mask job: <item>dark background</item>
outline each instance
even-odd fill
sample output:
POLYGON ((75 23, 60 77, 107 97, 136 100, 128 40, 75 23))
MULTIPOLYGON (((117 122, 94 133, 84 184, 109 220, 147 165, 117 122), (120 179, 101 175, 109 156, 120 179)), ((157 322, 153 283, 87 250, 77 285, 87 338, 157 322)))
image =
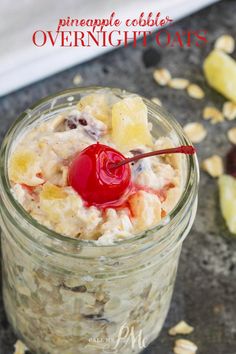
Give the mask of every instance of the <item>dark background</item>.
MULTIPOLYGON (((208 87, 204 79, 202 68, 203 60, 211 49, 216 38, 220 35, 226 33, 236 38, 236 1, 231 0, 218 3, 180 21, 167 29, 173 33, 177 31, 207 29, 208 44, 202 48, 194 46, 190 48, 181 48, 177 46, 171 48, 159 49, 151 36, 146 49, 142 47, 140 42, 137 48, 120 48, 84 64, 77 66, 4 97, 0 99, 0 136, 2 140, 7 129, 19 114, 39 99, 52 93, 72 87, 74 76, 79 73, 83 79, 82 85, 99 85, 120 87, 130 91, 136 92, 149 98, 154 97, 160 98, 167 110, 171 112, 182 125, 192 121, 202 122, 208 130, 207 138, 198 146, 198 155, 200 160, 214 154, 225 155, 230 146, 226 136, 227 130, 234 125, 231 121, 218 125, 212 125, 208 122, 202 120, 202 109, 207 105, 213 105, 221 109, 223 103, 225 99, 208 87), (169 69, 174 77, 184 77, 201 86, 206 93, 206 98, 202 100, 195 100, 187 96, 186 92, 160 87, 153 81, 152 74, 154 67, 165 67, 169 69), (147 48, 155 47, 159 52, 154 56, 147 48)), ((171 354, 175 338, 167 336, 168 328, 182 320, 189 322, 195 329, 193 333, 185 338, 193 341, 198 345, 200 354, 236 354, 236 238, 229 234, 227 230, 219 209, 217 182, 202 172, 200 185, 198 213, 190 235, 184 243, 176 285, 171 308, 160 337, 150 346, 145 350, 145 354, 171 354)), ((2 301, 0 296, 0 354, 13 354, 13 345, 16 339, 5 317, 2 301)), ((236 59, 236 53, 232 54, 236 59)))

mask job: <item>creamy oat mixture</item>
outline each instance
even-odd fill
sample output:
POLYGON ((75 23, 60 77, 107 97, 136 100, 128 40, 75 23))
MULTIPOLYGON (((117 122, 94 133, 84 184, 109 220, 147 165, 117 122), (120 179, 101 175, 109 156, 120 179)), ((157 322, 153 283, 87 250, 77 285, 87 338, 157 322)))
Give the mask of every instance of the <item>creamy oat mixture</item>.
POLYGON ((12 184, 12 193, 18 201, 33 218, 50 229, 69 237, 94 241, 100 244, 111 244, 153 227, 172 210, 179 198, 181 191, 181 155, 170 155, 150 157, 136 162, 131 166, 132 172, 132 182, 139 187, 137 191, 128 196, 124 207, 102 209, 96 206, 87 207, 79 194, 68 184, 68 169, 73 158, 86 147, 97 142, 108 145, 121 152, 127 157, 131 157, 137 154, 154 150, 173 147, 173 141, 168 137, 161 137, 156 140, 152 137, 151 125, 148 121, 148 114, 146 105, 140 97, 133 95, 120 99, 109 92, 102 91, 84 97, 74 106, 48 119, 42 119, 24 133, 14 146, 9 163, 9 177, 12 184))

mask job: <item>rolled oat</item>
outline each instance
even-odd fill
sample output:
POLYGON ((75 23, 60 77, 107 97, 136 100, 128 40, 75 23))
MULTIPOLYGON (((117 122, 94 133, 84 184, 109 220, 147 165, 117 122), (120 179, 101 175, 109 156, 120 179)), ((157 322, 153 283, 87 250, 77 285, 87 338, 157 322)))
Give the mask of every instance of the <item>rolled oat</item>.
POLYGON ((236 144, 236 127, 234 127, 230 129, 227 133, 228 138, 229 140, 232 144, 236 144))
POLYGON ((206 120, 210 120, 212 124, 215 124, 224 121, 224 117, 221 111, 214 107, 208 107, 208 106, 204 108, 203 113, 203 118, 206 120))
POLYGON ((235 48, 235 41, 233 37, 229 35, 222 35, 216 40, 215 45, 215 49, 221 50, 229 54, 233 53, 233 52, 235 48))
POLYGON ((223 165, 223 161, 221 157, 217 155, 214 155, 206 159, 202 162, 202 169, 207 172, 210 176, 214 177, 218 177, 223 174, 224 170, 223 165))
POLYGON ((207 133, 206 129, 204 127, 201 123, 193 122, 185 125, 183 129, 186 134, 193 143, 198 143, 200 142, 206 137, 207 133))
POLYGON ((190 84, 187 88, 188 95, 191 97, 196 99, 200 99, 204 98, 205 94, 203 90, 202 91, 201 87, 195 84, 190 84))
POLYGON ((161 86, 166 86, 171 79, 171 75, 169 71, 167 69, 163 68, 164 69, 156 69, 153 74, 153 77, 156 82, 161 86))
POLYGON ((181 321, 178 323, 173 327, 169 329, 168 334, 172 336, 174 336, 178 334, 189 334, 193 332, 194 328, 186 323, 185 321, 181 321))
POLYGON ((168 82, 168 86, 175 89, 179 90, 183 90, 187 88, 189 84, 189 80, 182 78, 173 78, 168 82))
POLYGON ((223 114, 226 119, 231 120, 235 119, 236 117, 236 103, 228 101, 224 103, 223 108, 223 114))
POLYGON ((27 350, 27 348, 23 342, 19 340, 18 339, 14 346, 15 348, 14 354, 25 354, 25 353, 27 350))
POLYGON ((162 103, 160 99, 156 97, 153 97, 151 100, 152 102, 160 106, 162 106, 162 103))
POLYGON ((197 351, 198 347, 191 341, 184 339, 179 339, 175 341, 175 346, 173 350, 175 354, 195 354, 197 351))
POLYGON ((79 74, 77 74, 73 79, 73 83, 75 86, 79 86, 83 81, 83 79, 81 75, 79 74))

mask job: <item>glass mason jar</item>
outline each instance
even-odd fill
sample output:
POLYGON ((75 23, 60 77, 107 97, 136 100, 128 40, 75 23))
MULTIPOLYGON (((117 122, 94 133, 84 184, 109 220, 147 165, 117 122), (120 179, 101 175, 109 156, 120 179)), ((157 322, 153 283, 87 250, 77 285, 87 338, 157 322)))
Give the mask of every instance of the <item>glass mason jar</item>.
MULTIPOLYGON (((21 115, 6 135, 1 150, 1 169, 0 173, 1 209, 3 288, 4 303, 8 318, 17 336, 22 339, 32 352, 43 354, 73 354, 84 353, 89 354, 110 353, 125 354, 138 353, 158 336, 168 311, 173 290, 182 243, 191 228, 196 212, 199 172, 196 156, 183 156, 184 187, 179 202, 167 217, 155 227, 128 240, 121 241, 113 245, 101 246, 92 242, 69 238, 56 233, 37 223, 13 197, 7 171, 9 155, 14 148, 16 140, 24 130, 41 119, 47 119, 71 106, 80 99, 82 95, 95 92, 99 87, 91 87, 68 90, 41 100, 21 115)), ((162 136, 170 136, 176 144, 190 144, 178 123, 157 105, 144 98, 148 111, 149 119, 153 126, 152 133, 155 138, 162 136)), ((110 89, 119 97, 125 97, 127 92, 116 89, 110 89)))

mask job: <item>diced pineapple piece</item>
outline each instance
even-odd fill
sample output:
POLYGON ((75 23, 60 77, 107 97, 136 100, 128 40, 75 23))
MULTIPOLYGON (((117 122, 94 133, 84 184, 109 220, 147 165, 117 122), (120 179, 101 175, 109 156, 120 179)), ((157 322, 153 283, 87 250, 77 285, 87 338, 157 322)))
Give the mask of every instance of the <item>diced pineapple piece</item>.
POLYGON ((142 231, 154 226, 161 220, 161 203, 158 197, 154 194, 143 191, 139 191, 133 195, 129 198, 129 202, 132 214, 134 217, 134 223, 137 231, 142 231))
POLYGON ((34 152, 27 150, 22 149, 13 153, 10 158, 9 167, 9 176, 10 180, 16 183, 26 184, 30 186, 34 186, 43 183, 43 179, 37 176, 37 174, 41 173, 40 164, 39 159, 38 161, 37 156, 34 152))
POLYGON ((39 194, 40 202, 40 207, 42 211, 46 214, 47 218, 50 222, 57 223, 65 223, 66 218, 74 218, 82 204, 81 199, 76 193, 69 193, 66 188, 61 187, 57 187, 57 186, 47 182, 43 186, 42 190, 39 194))
POLYGON ((110 96, 107 94, 97 93, 93 93, 95 94, 88 95, 81 98, 77 105, 78 110, 90 113, 91 115, 99 120, 103 121, 107 126, 109 129, 111 125, 111 109, 110 96))
POLYGON ((36 219, 45 224, 49 227, 62 234, 75 237, 78 237, 82 234, 84 239, 96 239, 96 236, 98 225, 101 221, 101 211, 94 207, 84 208, 82 200, 78 193, 74 191, 71 187, 59 187, 47 182, 43 186, 39 196, 40 213, 37 216, 37 212, 33 215, 36 219), (43 212, 43 220, 40 219, 43 212))
POLYGON ((219 179, 220 204, 222 213, 228 227, 231 233, 236 234, 236 178, 233 177, 228 175, 222 175, 219 179))
POLYGON ((203 68, 207 80, 210 86, 212 86, 216 90, 232 101, 236 102, 236 61, 225 53, 219 50, 213 50, 207 57, 204 62, 203 68))
POLYGON ((149 130, 148 123, 148 113, 147 108, 143 101, 140 97, 128 97, 114 104, 112 110, 112 136, 115 143, 121 151, 127 151, 138 147, 141 145, 152 145, 152 138, 149 130))
POLYGON ((51 200, 58 199, 62 199, 66 198, 68 194, 64 191, 64 189, 55 185, 48 183, 44 184, 44 185, 40 194, 40 197, 44 199, 51 200))

